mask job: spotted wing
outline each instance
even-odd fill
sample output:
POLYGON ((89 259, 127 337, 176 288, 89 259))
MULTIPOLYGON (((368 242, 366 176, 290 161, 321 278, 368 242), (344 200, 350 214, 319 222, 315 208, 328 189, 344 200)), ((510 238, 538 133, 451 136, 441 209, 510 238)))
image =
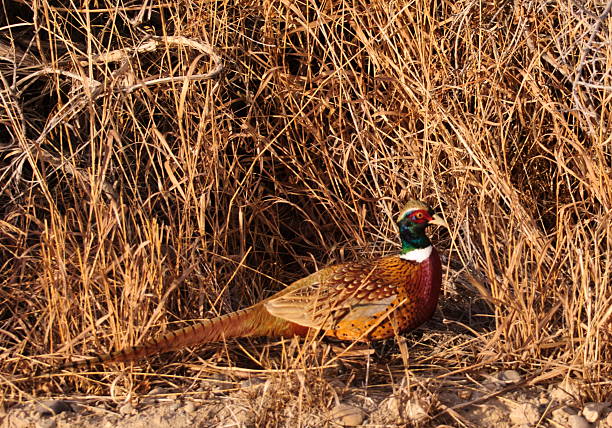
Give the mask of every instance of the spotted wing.
POLYGON ((399 289, 400 284, 388 270, 386 265, 379 260, 350 263, 327 268, 297 282, 286 292, 265 302, 265 306, 269 313, 280 318, 311 328, 327 330, 333 330, 341 323, 375 318, 384 313, 398 301, 399 289))

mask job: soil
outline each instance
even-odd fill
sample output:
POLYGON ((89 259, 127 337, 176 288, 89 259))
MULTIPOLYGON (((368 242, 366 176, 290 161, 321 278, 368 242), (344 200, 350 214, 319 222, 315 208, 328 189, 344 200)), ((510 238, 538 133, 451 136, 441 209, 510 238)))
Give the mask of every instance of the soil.
POLYGON ((253 377, 239 381, 218 378, 200 381, 185 390, 156 387, 141 396, 128 396, 123 398, 79 396, 47 398, 19 403, 0 413, 0 428, 108 428, 112 427, 153 428, 274 426, 376 426, 469 427, 529 427, 612 428, 612 415, 610 403, 581 403, 579 390, 571 383, 543 386, 529 386, 524 376, 513 370, 474 374, 456 378, 450 383, 433 385, 425 375, 417 376, 410 373, 397 385, 358 386, 359 381, 348 384, 336 380, 326 384, 314 384, 297 374, 281 376, 253 377))

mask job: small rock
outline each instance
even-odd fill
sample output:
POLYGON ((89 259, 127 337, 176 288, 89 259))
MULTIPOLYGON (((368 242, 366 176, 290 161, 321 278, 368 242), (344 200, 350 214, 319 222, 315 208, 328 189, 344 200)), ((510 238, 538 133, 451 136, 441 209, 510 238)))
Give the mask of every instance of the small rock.
POLYGON ((416 422, 426 418, 428 415, 422 404, 416 400, 408 400, 406 404, 406 414, 407 418, 413 422, 416 422))
POLYGON ((579 415, 575 414, 577 415, 570 415, 568 418, 568 426, 571 428, 590 428, 591 426, 587 420, 583 417, 579 415))
POLYGON ((603 412, 609 407, 609 403, 598 403, 590 402, 586 403, 582 411, 582 414, 587 421, 593 423, 597 421, 600 417, 603 412))
POLYGON ((341 403, 335 406, 331 411, 331 419, 335 422, 341 425, 346 426, 358 426, 362 424, 365 418, 365 414, 362 409, 351 405, 341 403))
POLYGON ((564 407, 557 408, 552 411, 552 419, 556 422, 560 423, 561 424, 566 424, 568 417, 574 414, 576 414, 576 412, 566 406, 562 406, 564 407))
POLYGON ((119 408, 119 413, 123 415, 131 415, 135 413, 135 410, 131 403, 132 402, 127 402, 119 408))
POLYGON ((550 398, 560 403, 566 403, 569 401, 573 401, 577 399, 579 394, 577 388, 573 383, 569 382, 563 382, 552 389, 550 393, 550 398))
POLYGON ((36 411, 39 415, 44 417, 58 414, 64 412, 73 412, 73 409, 71 405, 68 401, 60 400, 49 400, 41 403, 37 406, 36 411))
POLYGON ((504 370, 500 375, 499 379, 505 383, 508 384, 515 384, 519 383, 522 379, 521 375, 515 370, 504 370))
POLYGON ((169 403, 166 408, 166 412, 167 411, 171 413, 175 413, 181 406, 181 403, 177 401, 176 401, 169 403))
POLYGON ((399 422, 404 422, 406 419, 412 422, 416 422, 427 417, 427 413, 424 409, 424 407, 418 400, 410 399, 403 401, 397 396, 392 396, 386 400, 386 407, 388 411, 388 415, 399 422))
POLYGON ((389 416, 398 422, 401 418, 401 414, 399 398, 396 396, 392 396, 385 400, 385 404, 388 416, 389 416))
POLYGON ((541 415, 538 409, 534 404, 530 403, 521 403, 512 409, 510 415, 510 419, 514 425, 535 425, 539 420, 541 415))
POLYGON ((190 414, 195 412, 197 408, 194 402, 188 401, 190 402, 187 402, 183 408, 183 410, 186 412, 184 413, 190 414))
POLYGON ((56 420, 51 418, 49 419, 42 420, 36 423, 36 428, 56 428, 57 424, 57 422, 55 421, 56 420))

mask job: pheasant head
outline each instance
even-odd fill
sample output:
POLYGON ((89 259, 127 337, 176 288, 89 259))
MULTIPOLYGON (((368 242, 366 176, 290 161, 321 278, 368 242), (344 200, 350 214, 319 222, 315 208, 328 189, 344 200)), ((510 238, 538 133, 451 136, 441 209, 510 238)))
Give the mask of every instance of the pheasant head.
POLYGON ((425 229, 432 224, 448 227, 443 218, 433 212, 432 208, 420 201, 413 200, 407 203, 398 218, 398 224, 402 247, 400 256, 402 259, 420 262, 428 258, 432 251, 432 246, 430 241, 425 233, 425 229))

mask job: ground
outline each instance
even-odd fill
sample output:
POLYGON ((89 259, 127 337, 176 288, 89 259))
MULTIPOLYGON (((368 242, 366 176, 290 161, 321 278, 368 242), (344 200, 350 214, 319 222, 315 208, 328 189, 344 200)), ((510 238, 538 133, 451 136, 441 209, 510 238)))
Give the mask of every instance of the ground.
POLYGON ((608 403, 581 403, 579 389, 572 381, 531 386, 530 382, 538 378, 510 370, 495 372, 462 373, 451 377, 436 377, 431 373, 416 374, 409 371, 398 384, 364 385, 364 380, 345 376, 336 368, 324 370, 338 377, 328 382, 321 377, 302 372, 269 374, 233 369, 204 380, 194 377, 191 383, 173 388, 151 385, 148 393, 121 396, 121 385, 126 377, 120 373, 114 373, 112 396, 60 396, 25 401, 0 413, 0 428, 50 428, 129 427, 155 428, 273 426, 356 426, 489 427, 533 427, 612 428, 612 410, 608 403))

